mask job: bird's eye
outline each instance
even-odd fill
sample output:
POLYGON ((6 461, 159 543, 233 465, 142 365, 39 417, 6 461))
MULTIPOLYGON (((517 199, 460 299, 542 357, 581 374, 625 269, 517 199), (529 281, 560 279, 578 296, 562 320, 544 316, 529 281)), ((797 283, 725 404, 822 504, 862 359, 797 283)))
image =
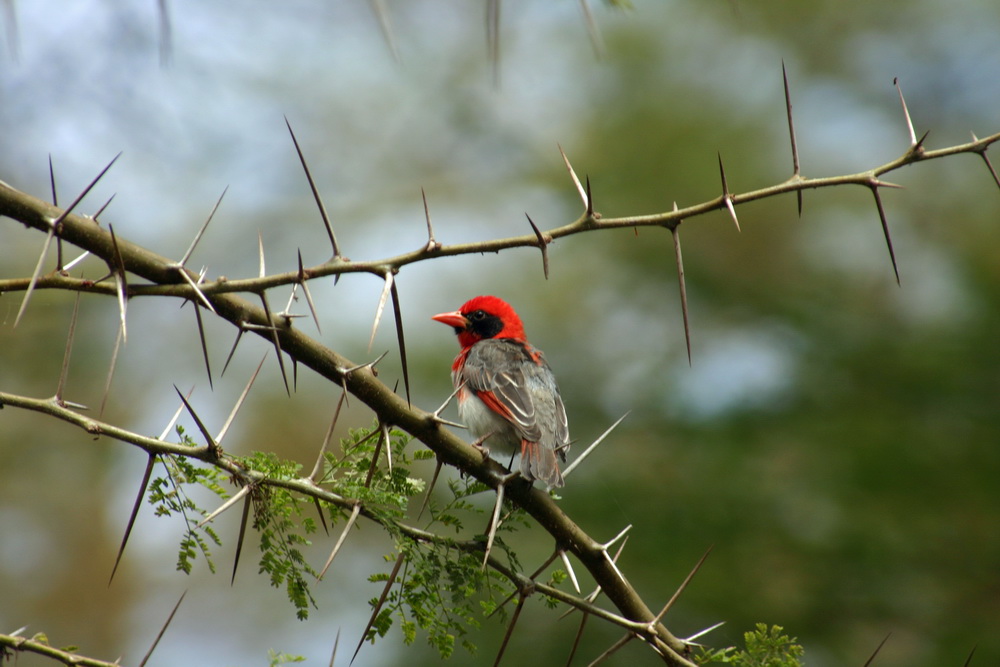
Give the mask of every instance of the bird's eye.
POLYGON ((473 321, 479 321, 483 320, 486 316, 485 312, 481 310, 477 310, 470 314, 469 318, 473 321))

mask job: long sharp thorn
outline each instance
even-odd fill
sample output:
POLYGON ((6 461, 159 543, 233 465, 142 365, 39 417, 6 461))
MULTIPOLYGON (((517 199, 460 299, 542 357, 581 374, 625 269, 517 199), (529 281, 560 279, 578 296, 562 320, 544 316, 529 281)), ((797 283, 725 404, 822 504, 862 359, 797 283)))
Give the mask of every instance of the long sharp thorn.
POLYGON ((162 637, 172 621, 186 595, 187 591, 185 590, 182 594, 172 610, 165 623, 160 630, 150 648, 139 664, 139 667, 144 667, 152 655, 162 637))
POLYGON ((244 485, 236 493, 215 510, 203 518, 196 526, 197 530, 201 528, 212 521, 217 517, 237 503, 250 492, 250 485, 244 485))
MULTIPOLYGON (((681 221, 679 221, 669 228, 672 236, 675 258, 675 263, 678 277, 678 281, 682 310, 682 315, 684 327, 687 353, 690 367, 692 363, 691 341, 689 315, 685 275, 678 227, 681 221)), ((674 210, 677 210, 676 202, 674 202, 674 210)))
POLYGON ((96 211, 92 217, 96 222, 100 216, 106 209, 114 199, 117 193, 113 193, 105 203, 96 211))
MULTIPOLYGON (((379 436, 376 442, 375 448, 372 456, 372 460, 364 484, 365 488, 370 488, 370 487, 381 451, 382 446, 385 441, 384 436, 383 438, 384 433, 381 428, 381 423, 380 423, 378 432, 379 436)), ((389 446, 387 442, 385 446, 389 446)))
POLYGON ((299 283, 302 287, 307 300, 307 302, 317 328, 318 333, 322 333, 316 309, 308 285, 300 250, 298 250, 298 269, 299 283))
POLYGON ((782 59, 782 68, 783 82, 787 116, 790 138, 793 163, 793 175, 797 176, 800 175, 800 165, 793 119, 792 107, 789 84, 786 67, 782 59))
POLYGON ((727 195, 724 199, 725 204, 736 227, 738 232, 741 231, 738 219, 733 202, 732 198, 727 195))
POLYGON ((495 88, 500 88, 500 0, 487 0, 487 41, 489 57, 492 66, 493 76, 493 83, 495 88))
POLYGON ((98 415, 98 419, 102 418, 109 396, 117 360, 123 338, 123 329, 119 328, 112 354, 111 360, 98 415))
POLYGON ((394 279, 392 271, 387 271, 384 275, 384 284, 377 307, 369 343, 367 352, 371 352, 373 343, 384 309, 390 293, 394 279))
POLYGON ((125 287, 119 273, 115 273, 114 276, 120 316, 120 324, 119 331, 125 336, 127 336, 126 323, 126 310, 125 287))
POLYGON ((887 181, 875 178, 870 181, 869 185, 876 187, 883 187, 893 189, 904 189, 905 186, 887 181))
POLYGON ((714 545, 708 548, 686 577, 678 588, 652 622, 652 624, 659 623, 663 617, 676 601, 702 566, 714 547, 714 545))
POLYGON ((328 667, 334 667, 337 651, 339 643, 340 634, 341 632, 339 627, 336 635, 332 653, 328 667))
POLYGON ((915 151, 919 151, 922 150, 924 144, 931 130, 926 130, 917 142, 914 148, 915 151))
MULTIPOLYGON (((790 139, 793 164, 793 178, 797 178, 801 176, 800 169, 800 164, 793 118, 792 105, 790 97, 790 91, 786 67, 782 59, 782 68, 783 82, 790 139)), ((803 197, 802 190, 796 190, 798 216, 801 218, 803 205, 803 197)))
POLYGON ((318 498, 313 497, 313 501, 319 518, 325 534, 329 537, 329 529, 325 515, 321 506, 318 498))
POLYGON ((963 667, 969 667, 970 664, 975 653, 977 647, 975 646, 974 646, 963 664, 963 667))
POLYGON ((159 44, 159 56, 161 68, 168 65, 171 59, 172 45, 172 25, 167 0, 158 0, 159 44))
POLYGON ((80 202, 91 190, 107 172, 122 154, 120 151, 99 173, 84 189, 73 201, 59 216, 52 224, 58 234, 58 229, 64 219, 70 215, 75 208, 80 202))
POLYGON ((428 505, 432 492, 434 488, 443 464, 438 458, 432 478, 417 516, 418 521, 428 505))
POLYGON ((622 582, 627 582, 624 576, 616 565, 617 558, 613 559, 608 555, 608 548, 620 539, 626 536, 633 526, 629 524, 616 536, 612 540, 602 545, 602 554, 605 560, 616 573, 622 582))
POLYGON ((54 235, 54 227, 49 229, 43 248, 28 286, 14 322, 13 328, 16 328, 25 310, 39 278, 52 240, 54 235))
POLYGON ((594 208, 593 197, 590 178, 586 175, 586 186, 587 200, 588 202, 586 210, 586 218, 589 220, 593 220, 596 216, 594 208))
POLYGON ((898 82, 898 77, 893 78, 893 84, 896 88, 898 93, 904 115, 910 140, 911 149, 916 149, 918 145, 912 121, 902 92, 898 82))
POLYGON ((489 526, 489 528, 482 566, 483 570, 486 567, 491 551, 500 519, 500 511, 502 507, 505 491, 506 478, 497 487, 497 497, 494 509, 489 526))
POLYGON ((55 395, 56 401, 61 403, 63 399, 63 395, 68 375, 70 361, 75 334, 75 329, 78 318, 80 300, 82 293, 78 292, 75 300, 74 307, 69 328, 62 366, 55 395))
POLYGON ((323 568, 317 576, 317 580, 322 580, 325 574, 335 558, 344 543, 349 532, 358 518, 361 508, 360 502, 353 506, 351 515, 346 524, 323 568))
POLYGON ((578 457, 564 470, 562 474, 564 478, 570 474, 612 431, 631 413, 628 411, 615 422, 597 439, 578 457))
MULTIPOLYGON (((184 409, 184 403, 182 403, 175 412, 172 418, 158 438, 161 441, 165 439, 167 435, 174 427, 184 409)), ((188 394, 188 398, 190 398, 194 388, 192 387, 188 394)))
POLYGON ((425 190, 421 186, 421 191, 423 203, 428 234, 428 241, 425 247, 426 252, 432 252, 441 248, 441 244, 435 240, 431 219, 428 202, 425 190))
POLYGON ((314 302, 307 282, 303 281, 301 284, 312 316, 317 327, 318 334, 322 334, 321 328, 314 302))
POLYGON ((603 59, 605 52, 604 43, 598 26, 591 11, 587 0, 580 0, 581 9, 583 14, 589 37, 595 52, 597 59, 603 59))
POLYGON ((239 532, 237 540, 231 579, 231 586, 233 586, 235 581, 238 565, 242 551, 248 521, 249 513, 253 500, 252 494, 247 496, 244 503, 239 532))
POLYGON ((228 189, 228 184, 218 199, 207 218, 197 233, 189 247, 182 258, 178 263, 180 266, 184 266, 199 242, 220 205, 228 189))
POLYGON ((557 143, 557 146, 562 157, 565 165, 577 190, 585 209, 591 211, 590 205, 589 188, 585 190, 561 145, 557 143))
POLYGON ((492 667, 499 667, 501 661, 513 632, 515 626, 518 620, 523 607, 526 595, 519 595, 518 603, 512 615, 511 620, 508 626, 492 667))
POLYGON ((291 391, 288 382, 287 376, 281 351, 281 347, 277 329, 265 292, 261 292, 260 296, 267 320, 271 335, 272 342, 274 346, 279 366, 286 391, 290 397, 291 391))
POLYGON ((900 285, 900 278, 893 246, 880 194, 879 193, 877 187, 873 186, 872 191, 876 204, 882 228, 892 263, 895 276, 897 281, 897 285, 900 285))
POLYGON ((217 314, 213 305, 212 304, 198 286, 198 282, 193 279, 188 274, 187 270, 180 265, 177 269, 179 274, 188 284, 194 291, 197 297, 206 308, 210 310, 213 314, 217 314))
POLYGON ((380 426, 382 432, 381 436, 385 444, 387 460, 387 469, 390 474, 392 471, 392 460, 391 455, 392 443, 388 425, 383 421, 380 426))
POLYGON ((385 4, 385 0, 370 0, 370 4, 378 22, 380 30, 393 58, 396 63, 400 63, 400 58, 389 12, 385 4))
POLYGON ((309 478, 312 482, 316 483, 323 468, 324 455, 331 440, 342 408, 346 398, 346 391, 344 391, 339 398, 331 423, 323 442, 316 462, 309 478))
POLYGON ((458 395, 464 387, 466 383, 463 380, 448 397, 431 415, 431 419, 438 424, 444 424, 460 428, 466 428, 465 425, 443 419, 440 415, 454 398, 458 395))
POLYGON ((224 375, 233 356, 244 332, 241 324, 237 335, 237 336, 227 358, 220 376, 224 376, 224 375))
POLYGON ((573 585, 577 593, 581 593, 581 590, 571 562, 568 557, 567 553, 563 550, 560 550, 559 553, 565 567, 573 585))
POLYGON ((262 240, 262 236, 260 230, 258 230, 259 261, 259 277, 262 278, 266 275, 264 250, 262 240))
POLYGON ((388 353, 388 349, 372 361, 361 364, 341 371, 343 375, 347 375, 356 371, 363 369, 373 369, 388 353))
POLYGON ((527 213, 526 214, 529 224, 534 232, 538 241, 538 246, 542 254, 543 272, 545 279, 547 280, 549 276, 549 263, 547 249, 547 240, 527 213))
POLYGON ((212 438, 210 433, 185 396, 180 391, 175 384, 174 386, 175 390, 180 397, 190 415, 191 415, 202 434, 205 438, 210 449, 214 451, 218 451, 217 443, 212 438))
POLYGON ((361 638, 349 664, 353 664, 373 625, 385 601, 394 582, 405 557, 404 553, 400 552, 393 568, 389 575, 385 586, 374 608, 371 616, 362 634, 361 638))
POLYGON ((114 253, 114 265, 113 270, 115 277, 120 313, 122 339, 127 342, 126 316, 127 298, 127 283, 124 262, 118 245, 116 236, 113 230, 113 226, 109 224, 109 232, 111 236, 114 253))
MULTIPOLYGON (((595 601, 602 591, 602 587, 599 584, 585 599, 592 603, 595 601)), ((628 541, 627 535, 622 541, 612 559, 615 563, 618 560, 628 541)), ((564 618, 577 610, 577 607, 570 607, 567 611, 560 616, 558 620, 564 618)), ((585 616, 590 612, 583 612, 585 616)))
POLYGON ((107 586, 110 586, 121 561, 126 545, 134 525, 139 510, 145 496, 146 491, 156 459, 156 455, 150 454, 148 458, 147 465, 124 533, 107 586))
POLYGON ((55 175, 54 174, 54 167, 51 152, 48 156, 48 161, 52 202, 54 206, 58 206, 58 199, 55 175))
POLYGON ((618 640, 590 663, 589 663, 588 667, 595 667, 599 664, 604 661, 624 646, 633 639, 635 635, 628 633, 618 640))
POLYGON ((723 163, 720 152, 718 155, 719 166, 723 192, 723 200, 731 216, 738 231, 741 231, 738 219, 735 210, 731 194, 729 190, 723 163))
POLYGON ((893 634, 890 632, 885 636, 868 659, 866 661, 862 667, 868 667, 871 665, 875 658, 891 636, 893 634))
POLYGON ((627 583, 627 581, 615 562, 608 554, 606 550, 603 553, 605 561, 610 565, 617 575, 621 582, 627 583))
POLYGON ((987 155, 985 149, 979 153, 979 154, 984 161, 990 173, 999 189, 1000 187, 1000 177, 997 172, 994 168, 989 159, 987 155))
POLYGON ((288 119, 286 115, 285 120, 299 158, 303 168, 329 238, 333 251, 333 258, 341 257, 341 253, 328 215, 326 209, 319 192, 316 186, 303 153, 288 119))
POLYGON ((411 402, 410 395, 410 385, 402 316, 396 282, 394 280, 390 287, 397 338, 400 355, 404 385, 408 406, 409 408, 411 402))
POLYGON ((588 620, 591 615, 588 613, 583 613, 571 650, 566 662, 566 667, 571 667, 574 658, 578 649, 588 620))
POLYGON ((68 272, 78 264, 89 256, 90 256, 90 251, 85 251, 78 256, 78 257, 71 261, 67 263, 63 266, 63 271, 68 272))
POLYGON ((220 446, 222 442, 237 414, 245 400, 263 365, 266 359, 267 352, 265 352, 258 366, 252 375, 233 408, 227 419, 216 438, 216 441, 220 446))
POLYGON ((701 630, 690 636, 681 640, 684 644, 693 645, 695 640, 706 635, 724 625, 725 625, 725 620, 714 624, 702 630, 701 630))
POLYGON ((214 387, 210 364, 209 356, 207 348, 207 343, 204 331, 204 327, 199 305, 194 303, 194 308, 199 335, 203 356, 210 385, 210 388, 214 389, 214 387))

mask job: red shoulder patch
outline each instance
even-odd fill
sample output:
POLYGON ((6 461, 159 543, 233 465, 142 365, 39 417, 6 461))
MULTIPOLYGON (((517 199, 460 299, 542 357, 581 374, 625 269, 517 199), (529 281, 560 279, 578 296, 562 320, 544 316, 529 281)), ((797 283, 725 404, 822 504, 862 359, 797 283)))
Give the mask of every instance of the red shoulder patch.
POLYGON ((492 391, 475 391, 477 396, 492 411, 502 416, 509 421, 513 421, 513 416, 511 410, 498 399, 492 391))

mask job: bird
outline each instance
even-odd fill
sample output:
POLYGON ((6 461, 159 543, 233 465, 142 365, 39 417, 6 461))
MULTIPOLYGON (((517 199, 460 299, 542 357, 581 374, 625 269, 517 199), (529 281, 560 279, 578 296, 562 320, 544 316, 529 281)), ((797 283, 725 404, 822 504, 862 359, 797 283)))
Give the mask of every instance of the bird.
POLYGON ((567 415, 555 378, 541 351, 527 342, 521 319, 509 304, 495 295, 473 297, 457 310, 434 315, 432 319, 454 328, 461 350, 452 365, 452 379, 456 389, 460 416, 480 444, 488 440, 491 446, 507 453, 521 452, 520 473, 527 481, 540 480, 550 489, 564 485, 557 457, 564 462, 570 445, 567 415))

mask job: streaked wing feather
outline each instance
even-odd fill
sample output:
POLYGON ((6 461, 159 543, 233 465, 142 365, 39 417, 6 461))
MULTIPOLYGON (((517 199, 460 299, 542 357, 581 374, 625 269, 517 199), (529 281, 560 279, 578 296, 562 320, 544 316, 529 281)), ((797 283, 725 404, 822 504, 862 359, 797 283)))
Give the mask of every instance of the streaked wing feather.
POLYGON ((520 436, 535 443, 543 436, 536 420, 536 412, 525 371, 530 372, 549 372, 547 368, 531 365, 515 365, 521 350, 512 344, 502 346, 498 345, 489 350, 489 354, 502 354, 510 364, 497 364, 495 359, 486 359, 474 349, 465 360, 462 376, 468 388, 475 392, 484 403, 510 421, 517 429, 520 436))

